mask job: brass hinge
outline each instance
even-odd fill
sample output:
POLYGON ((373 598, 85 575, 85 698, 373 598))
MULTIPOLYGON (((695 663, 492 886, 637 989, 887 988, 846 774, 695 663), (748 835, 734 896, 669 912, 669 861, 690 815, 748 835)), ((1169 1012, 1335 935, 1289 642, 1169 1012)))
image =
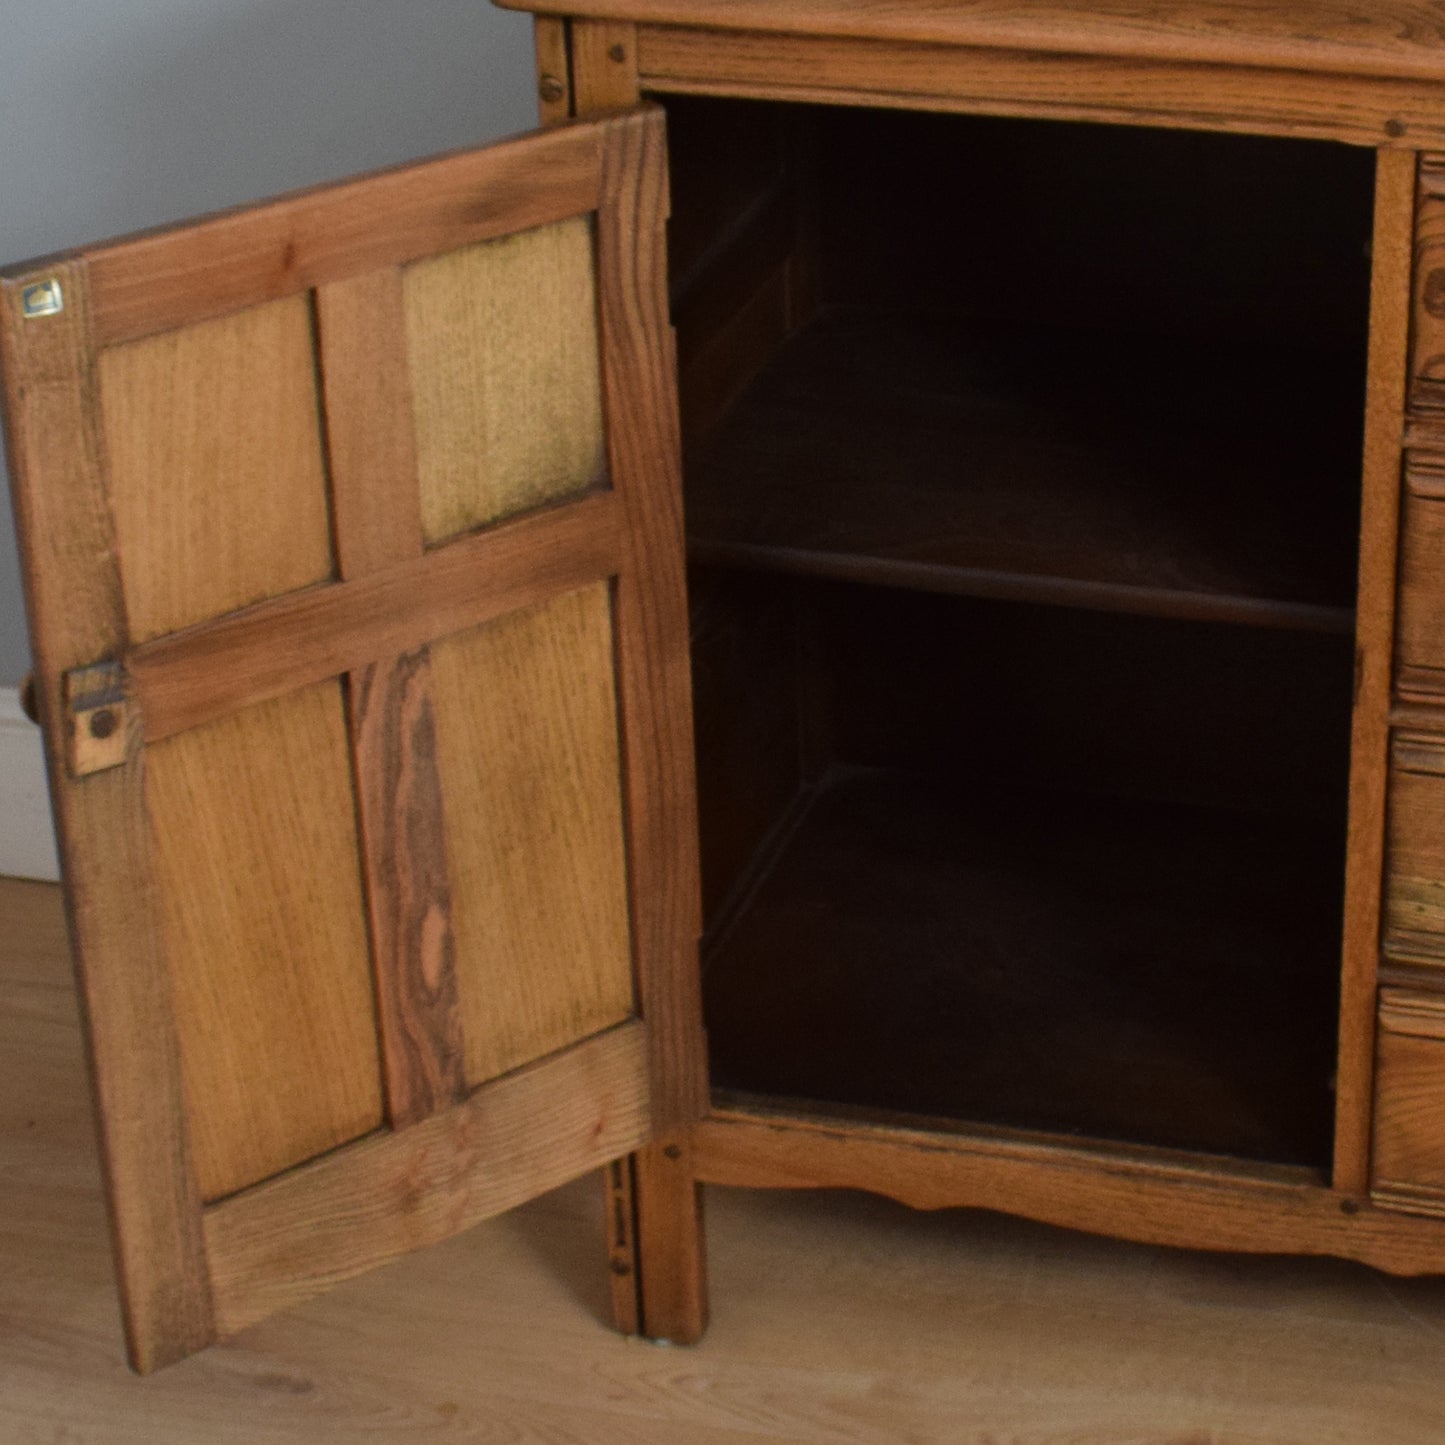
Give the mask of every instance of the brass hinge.
POLYGON ((69 670, 63 677, 64 714, 67 726, 67 762, 72 775, 80 777, 122 765, 128 757, 132 732, 138 723, 138 711, 127 695, 125 669, 121 663, 112 661, 69 670))

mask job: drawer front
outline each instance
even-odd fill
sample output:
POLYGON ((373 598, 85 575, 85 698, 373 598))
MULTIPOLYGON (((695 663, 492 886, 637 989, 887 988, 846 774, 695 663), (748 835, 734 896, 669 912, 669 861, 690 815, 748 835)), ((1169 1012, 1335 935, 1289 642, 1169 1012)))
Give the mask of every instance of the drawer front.
POLYGON ((1445 1216, 1445 995, 1387 987, 1380 996, 1371 1195, 1378 1204, 1414 1212, 1445 1216))
POLYGON ((1385 886, 1385 950, 1387 955, 1445 966, 1445 738, 1401 731, 1392 739, 1385 886))
POLYGON ((1414 320, 1411 371, 1410 404, 1413 410, 1445 413, 1445 164, 1433 157, 1422 162, 1415 237, 1414 320))
POLYGON ((1411 453, 1406 461, 1403 499, 1396 648, 1397 690, 1402 697, 1445 698, 1445 455, 1411 453))

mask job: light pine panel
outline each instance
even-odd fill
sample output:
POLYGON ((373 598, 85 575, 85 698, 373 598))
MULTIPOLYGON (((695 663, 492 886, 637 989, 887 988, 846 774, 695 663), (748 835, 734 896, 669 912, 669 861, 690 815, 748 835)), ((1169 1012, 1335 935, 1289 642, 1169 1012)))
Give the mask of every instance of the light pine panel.
POLYGON ((605 467, 591 219, 578 217, 416 263, 405 271, 404 299, 423 525, 426 542, 433 543, 535 506, 573 496, 601 480, 605 467))
POLYGON ((202 1196, 215 1199, 380 1127, 382 1116, 378 1058, 346 728, 339 682, 307 688, 178 735, 148 749, 148 798, 194 1157, 202 1196))
POLYGON ((102 351, 99 361, 100 395, 113 512, 131 640, 140 642, 331 576, 332 558, 319 426, 311 316, 307 298, 298 296, 102 351))
POLYGON ((601 1031, 634 1011, 609 587, 601 582, 435 644, 432 649, 440 771, 447 801, 454 917, 468 1080, 473 1086, 601 1031))

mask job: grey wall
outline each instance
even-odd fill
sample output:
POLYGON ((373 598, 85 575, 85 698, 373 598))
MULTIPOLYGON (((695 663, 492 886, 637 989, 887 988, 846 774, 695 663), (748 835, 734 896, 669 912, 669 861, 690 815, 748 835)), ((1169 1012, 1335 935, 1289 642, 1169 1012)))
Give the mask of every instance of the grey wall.
MULTIPOLYGON (((0 62, 0 265, 59 249, 531 127, 535 122, 530 17, 496 10, 483 0, 26 0, 4 4, 0 62)), ((28 668, 28 650, 9 507, 0 506, 0 687, 14 685, 28 668)))

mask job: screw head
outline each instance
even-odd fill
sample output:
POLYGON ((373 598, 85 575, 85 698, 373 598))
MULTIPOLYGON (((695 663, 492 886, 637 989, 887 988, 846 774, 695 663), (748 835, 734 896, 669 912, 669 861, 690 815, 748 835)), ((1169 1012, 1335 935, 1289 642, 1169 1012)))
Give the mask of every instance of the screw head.
POLYGON ((565 99, 567 92, 564 82, 556 76, 551 74, 543 74, 539 80, 539 93, 543 101, 553 105, 565 99))
POLYGON ((89 720, 89 731, 92 737, 98 740, 103 740, 113 735, 118 725, 118 719, 116 714, 112 709, 102 708, 93 713, 89 720))
POLYGON ((626 60, 626 51, 624 46, 619 43, 611 46, 608 51, 608 57, 613 61, 620 64, 626 60))
POLYGON ((1407 126, 1405 122, 1397 118, 1387 120, 1384 127, 1386 134, 1393 138, 1402 138, 1407 132, 1407 126))
POLYGON ((28 320, 57 314, 64 310, 64 297, 59 279, 51 278, 45 281, 25 287, 21 294, 21 307, 23 316, 28 320))
POLYGON ((670 1160, 679 1160, 682 1156, 682 1150, 680 1146, 676 1144, 670 1144, 665 1146, 663 1151, 665 1156, 670 1160))

